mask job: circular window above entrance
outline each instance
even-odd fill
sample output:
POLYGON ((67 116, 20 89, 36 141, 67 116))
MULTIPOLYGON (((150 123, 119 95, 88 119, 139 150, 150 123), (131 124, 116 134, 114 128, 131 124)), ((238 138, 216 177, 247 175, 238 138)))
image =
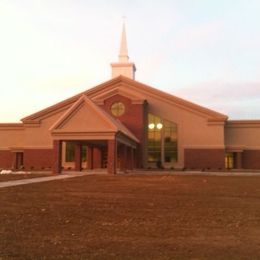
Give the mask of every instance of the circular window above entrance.
POLYGON ((121 102, 116 102, 112 104, 111 108, 111 112, 113 115, 118 117, 119 116, 123 115, 125 112, 125 105, 121 102))

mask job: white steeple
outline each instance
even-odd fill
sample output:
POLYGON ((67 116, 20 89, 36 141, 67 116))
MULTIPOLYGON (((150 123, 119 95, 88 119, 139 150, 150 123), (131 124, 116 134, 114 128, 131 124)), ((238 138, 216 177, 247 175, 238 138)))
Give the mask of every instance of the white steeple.
POLYGON ((118 58, 119 56, 119 62, 128 62, 129 59, 128 54, 127 43, 125 27, 125 23, 123 23, 123 26, 121 39, 120 52, 118 58))
POLYGON ((111 63, 112 71, 112 78, 122 75, 132 79, 135 79, 135 70, 136 72, 135 64, 130 62, 129 61, 127 45, 126 31, 125 27, 125 23, 123 23, 122 33, 121 38, 120 49, 118 57, 118 62, 116 63, 111 63))

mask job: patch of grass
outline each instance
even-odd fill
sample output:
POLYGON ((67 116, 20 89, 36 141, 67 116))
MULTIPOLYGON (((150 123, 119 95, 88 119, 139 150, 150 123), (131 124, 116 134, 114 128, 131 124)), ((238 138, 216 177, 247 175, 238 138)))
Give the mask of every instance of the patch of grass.
POLYGON ((49 182, 0 189, 0 203, 1 207, 0 222, 0 259, 140 259, 256 259, 260 257, 260 177, 181 176, 172 176, 168 175, 156 176, 128 176, 86 176, 49 182))

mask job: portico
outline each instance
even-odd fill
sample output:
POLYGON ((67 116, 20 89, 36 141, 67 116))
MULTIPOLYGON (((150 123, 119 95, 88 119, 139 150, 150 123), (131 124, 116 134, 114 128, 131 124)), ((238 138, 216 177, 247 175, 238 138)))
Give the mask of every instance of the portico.
POLYGON ((70 142, 74 143, 74 168, 77 172, 82 170, 82 146, 86 145, 86 153, 87 169, 94 169, 107 168, 107 172, 111 174, 116 174, 117 170, 124 171, 133 169, 135 164, 134 151, 137 147, 139 141, 122 123, 111 116, 97 106, 89 99, 85 96, 82 96, 50 129, 53 140, 54 161, 53 170, 54 173, 61 173, 62 169, 62 155, 63 143, 70 142))

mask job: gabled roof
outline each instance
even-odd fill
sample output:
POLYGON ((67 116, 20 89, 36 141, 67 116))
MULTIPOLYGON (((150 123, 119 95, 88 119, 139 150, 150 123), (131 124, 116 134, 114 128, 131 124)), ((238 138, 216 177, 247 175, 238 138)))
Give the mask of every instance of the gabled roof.
POLYGON ((38 121, 52 113, 56 111, 61 110, 67 108, 77 101, 82 94, 88 96, 91 100, 95 101, 95 98, 99 102, 99 97, 104 97, 120 89, 120 86, 125 85, 130 89, 136 93, 136 100, 138 96, 144 96, 148 95, 153 97, 162 101, 189 111, 197 113, 207 118, 212 121, 226 121, 228 117, 225 115, 212 110, 193 103, 172 95, 159 90, 139 82, 123 76, 119 76, 114 78, 99 85, 70 98, 58 103, 55 105, 47 108, 22 119, 23 122, 28 121, 38 121))
POLYGON ((157 99, 159 99, 163 102, 166 102, 184 109, 194 112, 196 112, 207 117, 213 121, 217 120, 223 121, 227 120, 227 116, 223 114, 201 106, 191 102, 175 96, 162 91, 129 78, 125 77, 121 75, 113 80, 108 81, 93 88, 84 92, 87 95, 92 99, 95 100, 96 96, 101 95, 99 94, 103 92, 108 94, 112 91, 119 85, 124 84, 128 86, 132 90, 143 95, 144 96, 148 95, 152 96, 157 99))
POLYGON ((118 120, 114 118, 103 110, 93 102, 85 95, 83 94, 54 124, 49 130, 53 133, 75 133, 73 134, 82 133, 109 133, 121 133, 138 143, 139 141, 130 130, 129 130, 118 120))
MULTIPOLYGON (((69 98, 55 104, 37 112, 30 115, 21 119, 22 122, 39 121, 50 115, 51 115, 60 111, 68 109, 71 105, 75 102, 83 95, 87 95, 88 90, 87 90, 69 98)), ((113 82, 117 82, 119 77, 110 80, 97 86, 102 86, 107 83, 110 82, 113 84, 113 82)))

